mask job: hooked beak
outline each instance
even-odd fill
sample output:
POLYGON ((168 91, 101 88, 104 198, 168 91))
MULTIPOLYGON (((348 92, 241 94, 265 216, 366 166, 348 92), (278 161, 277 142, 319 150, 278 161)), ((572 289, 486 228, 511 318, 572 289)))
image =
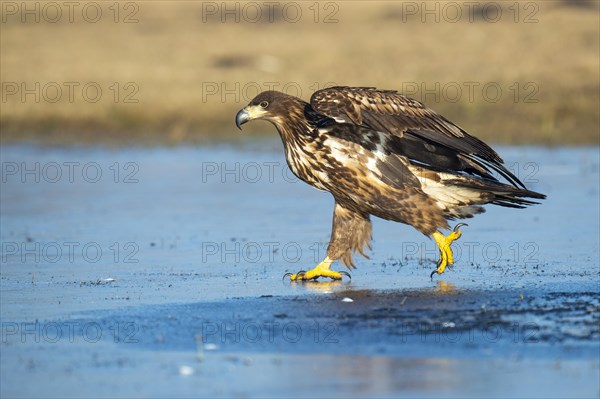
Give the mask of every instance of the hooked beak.
POLYGON ((236 116, 236 125, 241 131, 241 125, 249 121, 257 119, 263 119, 267 116, 267 112, 262 108, 257 105, 248 105, 239 111, 236 116))
POLYGON ((250 115, 247 111, 245 107, 237 113, 235 121, 236 122, 236 126, 241 130, 241 125, 242 125, 250 120, 250 115))

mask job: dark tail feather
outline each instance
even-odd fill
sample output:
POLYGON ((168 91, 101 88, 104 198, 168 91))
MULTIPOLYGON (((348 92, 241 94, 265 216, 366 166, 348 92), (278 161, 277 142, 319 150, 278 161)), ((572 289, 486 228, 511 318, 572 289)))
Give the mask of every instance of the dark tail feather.
POLYGON ((493 196, 489 203, 505 207, 518 208, 524 208, 531 205, 539 204, 540 202, 533 201, 525 198, 541 199, 539 200, 546 199, 546 195, 523 188, 497 182, 498 181, 480 180, 472 180, 468 182, 464 181, 456 181, 456 184, 465 187, 474 189, 492 194, 493 196))
MULTIPOLYGON (((518 208, 524 208, 531 205, 539 204, 539 202, 524 199, 517 195, 503 194, 498 194, 494 193, 495 197, 491 204, 493 204, 505 207, 518 208)), ((536 194, 541 195, 541 194, 533 192, 536 194)), ((541 199, 546 197, 544 195, 541 199)), ((539 198, 538 196, 534 198, 539 198)))

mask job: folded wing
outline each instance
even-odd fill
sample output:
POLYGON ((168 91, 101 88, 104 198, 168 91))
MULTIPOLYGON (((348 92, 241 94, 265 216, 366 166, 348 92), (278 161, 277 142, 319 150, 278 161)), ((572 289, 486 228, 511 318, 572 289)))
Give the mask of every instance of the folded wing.
POLYGON ((482 141, 470 135, 461 128, 416 100, 406 97, 393 90, 381 90, 369 87, 346 87, 338 86, 317 91, 313 94, 310 101, 312 108, 317 112, 335 120, 337 123, 352 124, 391 134, 394 138, 392 145, 397 153, 406 157, 412 162, 434 170, 450 172, 464 172, 482 177, 487 180, 498 181, 493 175, 494 171, 502 176, 512 185, 516 187, 525 188, 522 182, 504 166, 502 158, 490 147, 482 141))

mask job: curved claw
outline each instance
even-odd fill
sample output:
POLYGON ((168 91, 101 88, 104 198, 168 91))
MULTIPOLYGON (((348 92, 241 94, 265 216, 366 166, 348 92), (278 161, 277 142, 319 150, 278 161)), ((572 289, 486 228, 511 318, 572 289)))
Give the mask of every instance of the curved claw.
POLYGON ((286 277, 290 277, 294 274, 289 272, 287 273, 285 273, 282 278, 283 281, 286 277))
MULTIPOLYGON (((302 270, 296 273, 295 272, 296 278, 296 280, 303 280, 303 279, 299 277, 303 277, 306 272, 307 271, 302 270)), ((288 272, 287 274, 286 272, 282 278, 282 280, 286 278, 286 277, 290 277, 290 278, 295 274, 293 273, 288 272)))
POLYGON ((457 232, 460 227, 464 226, 468 226, 468 224, 464 223, 459 223, 454 227, 453 231, 456 232, 457 232))
POLYGON ((350 280, 352 279, 351 275, 348 272, 344 271, 339 271, 340 274, 343 275, 347 276, 350 280))
POLYGON ((437 274, 439 274, 438 271, 439 266, 441 265, 442 261, 440 258, 437 263, 436 268, 430 275, 430 279, 432 280, 434 275, 437 274))

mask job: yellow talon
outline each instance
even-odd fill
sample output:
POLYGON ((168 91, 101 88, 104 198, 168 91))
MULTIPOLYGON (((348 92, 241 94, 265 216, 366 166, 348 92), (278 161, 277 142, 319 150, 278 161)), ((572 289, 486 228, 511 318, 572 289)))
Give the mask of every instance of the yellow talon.
POLYGON ((468 226, 463 223, 459 223, 448 236, 444 236, 441 232, 437 231, 433 233, 433 237, 440 251, 440 258, 438 262, 437 269, 431 273, 431 278, 435 274, 442 274, 445 270, 448 265, 452 265, 454 263, 453 254, 450 245, 456 240, 461 237, 462 233, 459 229, 462 226, 468 226))
POLYGON ((327 257, 313 269, 306 272, 302 271, 295 274, 287 273, 283 277, 289 276, 291 281, 298 281, 315 280, 321 277, 326 277, 330 278, 334 280, 342 280, 342 275, 351 276, 346 272, 341 272, 331 271, 330 267, 333 262, 329 257, 327 257))

